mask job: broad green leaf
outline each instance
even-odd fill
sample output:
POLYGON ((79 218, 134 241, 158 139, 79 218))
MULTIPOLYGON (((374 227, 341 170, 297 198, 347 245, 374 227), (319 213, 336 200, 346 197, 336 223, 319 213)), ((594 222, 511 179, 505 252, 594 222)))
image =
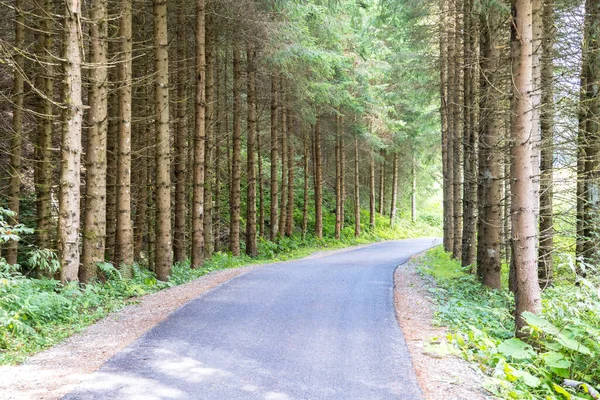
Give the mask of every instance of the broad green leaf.
POLYGON ((554 335, 558 335, 561 331, 551 323, 542 317, 527 311, 522 313, 522 317, 527 323, 531 327, 535 330, 545 333, 554 335))
POLYGON ((536 354, 531 346, 516 338, 511 338, 503 342, 498 346, 498 350, 502 355, 516 359, 525 359, 530 358, 536 354))
POLYGON ((588 355, 592 355, 592 353, 588 347, 576 340, 568 337, 565 334, 561 333, 556 337, 557 342, 567 348, 578 352, 582 354, 588 355))
POLYGON ((555 352, 548 352, 541 355, 546 365, 549 367, 561 369, 566 369, 571 366, 571 362, 565 358, 562 354, 555 352))

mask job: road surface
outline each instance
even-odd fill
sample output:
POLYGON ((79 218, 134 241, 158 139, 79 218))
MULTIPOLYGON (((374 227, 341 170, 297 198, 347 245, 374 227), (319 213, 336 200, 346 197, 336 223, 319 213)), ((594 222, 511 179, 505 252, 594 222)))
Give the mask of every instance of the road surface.
POLYGON ((439 243, 433 239, 412 239, 403 241, 386 242, 326 256, 270 265, 237 277, 186 304, 110 360, 64 399, 136 399, 153 400, 164 399, 267 400, 312 399, 351 400, 404 399, 417 400, 422 398, 404 339, 395 317, 393 298, 393 275, 395 268, 410 257, 439 243))

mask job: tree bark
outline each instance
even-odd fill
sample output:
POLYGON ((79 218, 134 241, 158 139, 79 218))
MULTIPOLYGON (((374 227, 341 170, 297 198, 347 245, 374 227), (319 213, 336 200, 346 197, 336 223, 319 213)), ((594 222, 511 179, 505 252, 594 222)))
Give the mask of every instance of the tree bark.
POLYGON ((277 84, 277 80, 276 76, 271 76, 271 105, 270 103, 271 110, 271 160, 270 183, 270 195, 271 199, 270 212, 270 240, 275 241, 278 231, 278 188, 277 173, 278 151, 277 122, 278 117, 277 108, 278 107, 277 100, 278 95, 277 84))
POLYGON ((530 194, 535 190, 532 159, 535 145, 533 136, 535 129, 532 117, 533 103, 533 39, 532 2, 527 0, 512 0, 511 50, 513 85, 511 129, 511 191, 512 195, 511 204, 512 235, 513 249, 516 277, 516 331, 519 336, 525 335, 522 329, 526 324, 521 315, 525 311, 540 313, 541 303, 537 272, 537 243, 536 239, 537 225, 535 204, 536 200, 530 194))
POLYGON ((444 229, 447 231, 445 243, 445 251, 452 252, 454 248, 455 238, 455 226, 454 222, 455 208, 454 190, 455 182, 454 165, 456 164, 455 157, 455 152, 456 130, 454 120, 458 117, 455 113, 455 102, 454 93, 456 90, 456 65, 455 60, 456 56, 455 52, 456 48, 455 43, 456 20, 454 16, 456 12, 456 0, 447 0, 448 2, 446 17, 443 22, 447 29, 446 33, 447 55, 444 59, 447 64, 447 72, 446 76, 447 82, 446 98, 448 110, 446 115, 447 129, 445 147, 447 152, 446 165, 446 173, 447 177, 444 189, 447 214, 444 223, 444 229))
POLYGON ((354 204, 355 224, 354 233, 355 237, 360 236, 361 232, 361 225, 360 202, 360 183, 359 176, 360 178, 359 167, 359 155, 358 138, 355 138, 354 145, 354 204))
POLYGON ((173 161, 175 184, 174 209, 175 207, 173 245, 174 262, 182 263, 187 259, 186 244, 186 207, 187 203, 186 186, 187 144, 187 104, 186 87, 188 83, 185 75, 187 51, 186 26, 187 26, 185 17, 187 9, 181 2, 178 7, 176 36, 177 40, 176 47, 178 64, 180 69, 174 74, 177 103, 176 108, 174 157, 173 161))
POLYGON ((288 184, 287 195, 288 193, 286 211, 287 212, 286 219, 285 234, 288 238, 293 236, 293 225, 294 203, 294 159, 293 136, 293 126, 294 126, 291 114, 291 110, 288 108, 287 112, 288 134, 288 145, 287 149, 288 153, 287 159, 288 163, 288 178, 287 180, 288 184))
POLYGON ((381 149, 380 153, 382 158, 380 166, 379 183, 379 213, 384 216, 385 212, 385 174, 386 154, 384 149, 381 149))
POLYGON ((205 87, 206 69, 205 46, 205 0, 196 0, 196 20, 195 35, 196 39, 195 66, 196 71, 195 116, 194 151, 193 182, 192 242, 192 257, 191 264, 193 268, 197 268, 202 265, 204 257, 204 235, 203 230, 204 208, 204 179, 205 175, 204 171, 205 159, 205 117, 206 97, 205 87))
POLYGON ((42 124, 38 127, 38 136, 36 150, 36 169, 35 173, 37 228, 37 246, 41 248, 50 248, 50 234, 52 221, 51 214, 51 180, 52 174, 51 153, 53 129, 53 107, 52 100, 54 96, 54 68, 49 56, 53 48, 53 37, 52 20, 49 16, 53 13, 53 0, 45 0, 41 5, 40 16, 43 33, 39 35, 37 53, 38 58, 47 62, 38 70, 38 82, 43 94, 39 110, 43 118, 42 124))
POLYGON ((82 258, 82 266, 79 271, 79 280, 86 283, 94 279, 97 274, 97 263, 104 261, 106 226, 106 211, 107 125, 108 100, 107 79, 107 46, 108 24, 107 19, 108 13, 106 0, 94 0, 90 6, 90 62, 93 66, 90 71, 90 87, 88 96, 89 100, 87 150, 86 205, 84 223, 82 258))
POLYGON ((375 166, 374 149, 370 149, 370 194, 369 201, 370 209, 369 207, 370 213, 370 229, 374 231, 375 225, 375 166))
POLYGON ((285 82, 280 76, 280 106, 279 110, 280 114, 280 138, 281 174, 280 205, 278 228, 278 234, 280 237, 285 235, 285 230, 287 210, 286 211, 287 191, 288 164, 287 157, 287 98, 286 91, 287 91, 285 82))
POLYGON ((411 198, 411 220, 414 224, 417 219, 417 178, 416 174, 417 164, 416 152, 413 146, 412 156, 411 169, 411 179, 412 183, 411 198))
POLYGON ((341 236, 341 223, 342 219, 341 210, 341 200, 342 196, 341 189, 341 177, 342 173, 341 162, 341 131, 340 116, 336 113, 335 118, 336 133, 335 152, 336 174, 336 185, 335 189, 336 201, 336 207, 335 238, 339 240, 341 236))
POLYGON ((155 107, 156 141, 156 218, 155 261, 155 271, 158 279, 166 281, 171 273, 172 263, 171 217, 171 200, 170 189, 171 185, 170 174, 170 146, 169 123, 169 79, 167 21, 167 3, 163 0, 154 0, 154 28, 155 50, 155 107))
POLYGON ((393 169, 392 174, 393 172, 392 183, 392 190, 390 212, 390 225, 393 229, 395 223, 397 208, 397 203, 398 181, 398 166, 399 156, 397 150, 393 155, 393 169))
POLYGON ((225 98, 225 88, 224 79, 221 79, 220 60, 219 54, 215 53, 215 76, 217 87, 216 128, 217 130, 215 140, 215 180, 214 191, 215 203, 213 213, 213 225, 214 251, 220 251, 221 210, 221 193, 222 179, 221 181, 222 169, 221 142, 224 135, 224 123, 223 112, 227 113, 225 98))
POLYGON ((555 28, 554 5, 548 0, 544 0, 542 19, 543 19, 543 29, 541 65, 541 87, 542 91, 541 108, 541 137, 542 141, 541 156, 540 189, 540 215, 539 230, 540 234, 539 249, 538 275, 542 289, 547 286, 553 281, 553 264, 552 257, 554 232, 553 223, 553 163, 554 143, 553 133, 554 127, 553 54, 554 36, 555 28))
POLYGON ((503 222, 502 217, 503 179, 503 172, 504 157, 502 153, 503 141, 503 118, 500 103, 500 92, 496 89, 502 85, 499 78, 500 48, 498 32, 504 24, 494 13, 481 14, 480 54, 480 120, 478 180, 479 184, 478 197, 479 210, 477 252, 477 273, 485 286, 498 289, 501 287, 501 251, 503 222))
POLYGON ((118 97, 119 103, 118 157, 117 168, 117 212, 116 245, 117 251, 116 262, 126 276, 130 276, 131 272, 129 268, 133 263, 133 232, 131 216, 131 157, 132 93, 132 0, 121 0, 120 4, 121 12, 121 17, 119 29, 119 34, 121 42, 120 49, 120 60, 118 69, 119 83, 118 97))
POLYGON ((203 224, 204 246, 204 258, 209 258, 213 252, 213 185, 215 172, 214 161, 214 151, 216 140, 214 133, 215 121, 214 93, 215 59, 215 29, 212 14, 208 13, 206 17, 206 24, 205 28, 206 36, 206 92, 205 141, 204 194, 204 215, 203 224))
POLYGON ((464 153, 463 162, 464 179, 463 192, 463 220, 462 243, 462 266, 469 266, 474 264, 476 259, 477 199, 477 134, 475 117, 475 94, 476 78, 475 74, 476 58, 475 42, 477 41, 473 8, 473 0, 464 0, 464 27, 463 42, 465 62, 463 68, 464 77, 463 82, 464 94, 463 98, 464 110, 464 121, 463 134, 464 138, 463 149, 464 153))
POLYGON ((256 133, 257 131, 256 140, 257 163, 258 171, 258 195, 259 211, 258 213, 259 237, 264 238, 266 234, 265 230, 264 199, 264 184, 263 165, 262 158, 260 134, 260 130, 258 127, 258 119, 257 124, 256 133))
POLYGON ((303 200, 302 223, 302 240, 305 240, 307 232, 308 226, 308 217, 309 195, 309 140, 308 136, 310 131, 304 129, 303 142, 304 149, 303 162, 304 183, 303 188, 303 200))
POLYGON ((256 171, 255 164, 256 118, 256 81, 254 60, 255 56, 255 50, 251 42, 248 42, 247 47, 247 104, 248 108, 247 121, 247 178, 248 182, 247 191, 246 241, 246 252, 249 256, 256 257, 258 253, 257 247, 256 210, 256 171))
MULTIPOLYGON (((24 4, 24 0, 15 0, 15 52, 13 59, 15 66, 13 76, 13 101, 12 126, 13 130, 11 138, 10 165, 10 174, 9 195, 8 208, 15 214, 9 218, 10 225, 17 225, 19 218, 20 206, 21 176, 23 125, 24 81, 23 77, 25 60, 24 61, 25 23, 24 12, 23 8, 24 4)), ((5 257, 7 264, 17 264, 18 242, 12 240, 7 243, 5 257)))
POLYGON ((315 167, 315 186, 314 190, 315 200, 315 234, 318 239, 323 239, 322 206, 322 169, 321 146, 320 117, 317 117, 314 131, 315 167))
POLYGON ((463 139, 462 130, 464 118, 464 111, 462 103, 462 90, 463 85, 462 66, 462 51, 461 41, 462 37, 460 34, 462 27, 461 10, 462 12, 462 2, 468 0, 455 0, 455 5, 454 16, 455 20, 454 45, 454 57, 451 61, 455 66, 452 96, 453 112, 453 159, 453 199, 454 203, 453 210, 453 225, 454 233, 452 253, 455 259, 461 260, 462 256, 462 240, 463 210, 462 187, 463 180, 462 169, 463 147, 462 143, 463 139))
POLYGON ((242 78, 241 73, 241 52, 240 45, 236 37, 233 50, 233 128, 232 159, 231 164, 232 172, 232 176, 230 196, 230 250, 234 256, 240 255, 240 204, 241 160, 241 117, 242 115, 241 102, 242 78))
POLYGON ((65 3, 64 26, 65 35, 64 42, 64 60, 63 103, 65 107, 63 113, 63 131, 61 145, 60 193, 59 202, 58 235, 58 255, 61 267, 60 279, 63 283, 78 280, 78 273, 80 260, 79 245, 80 215, 80 193, 81 145, 82 120, 83 116, 81 66, 82 61, 80 21, 81 17, 81 4, 79 0, 70 0, 65 3))
MULTIPOLYGON (((448 60, 449 51, 448 42, 448 22, 449 2, 452 0, 441 0, 441 9, 439 25, 440 75, 440 98, 441 102, 440 106, 442 145, 443 196, 443 242, 445 251, 450 252, 453 245, 451 242, 452 233, 451 212, 451 170, 449 166, 451 154, 450 146, 451 140, 448 120, 450 111, 448 89, 449 89, 448 82, 449 65, 448 60)), ((380 205, 380 213, 382 208, 380 205)))

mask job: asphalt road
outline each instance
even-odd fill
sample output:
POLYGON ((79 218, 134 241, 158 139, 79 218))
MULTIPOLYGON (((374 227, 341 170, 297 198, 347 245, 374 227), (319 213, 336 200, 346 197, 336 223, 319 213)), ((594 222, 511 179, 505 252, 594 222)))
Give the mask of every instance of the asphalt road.
POLYGON ((247 400, 330 399, 348 400, 407 399, 422 399, 403 336, 395 318, 393 299, 393 275, 395 268, 413 255, 423 251, 436 243, 433 239, 413 239, 403 241, 387 242, 327 256, 270 265, 237 277, 186 304, 110 360, 64 399, 184 399, 247 400))

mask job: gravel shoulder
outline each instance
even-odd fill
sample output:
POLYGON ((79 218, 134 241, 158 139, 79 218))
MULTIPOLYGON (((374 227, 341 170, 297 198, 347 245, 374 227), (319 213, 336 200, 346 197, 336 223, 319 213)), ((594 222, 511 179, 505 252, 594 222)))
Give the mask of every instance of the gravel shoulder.
POLYGON ((484 376, 467 362, 453 355, 443 356, 425 351, 425 345, 435 338, 445 338, 447 332, 446 328, 433 325, 435 305, 428 294, 428 288, 436 284, 417 273, 417 265, 413 260, 396 268, 394 279, 394 300, 398 322, 404 334, 411 356, 418 380, 427 400, 475 400, 492 399, 481 386, 484 376))

